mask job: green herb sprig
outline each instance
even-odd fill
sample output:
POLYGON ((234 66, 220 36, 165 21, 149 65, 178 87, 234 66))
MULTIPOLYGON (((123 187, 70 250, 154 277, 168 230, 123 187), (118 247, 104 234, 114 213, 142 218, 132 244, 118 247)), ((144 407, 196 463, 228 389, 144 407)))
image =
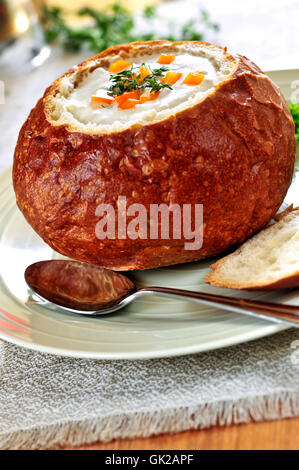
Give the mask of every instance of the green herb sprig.
POLYGON ((292 115, 295 125, 295 137, 297 142, 299 142, 299 105, 297 104, 291 103, 289 106, 290 111, 292 115))
MULTIPOLYGON (((141 80, 141 74, 136 75, 135 72, 140 67, 135 67, 133 66, 128 69, 123 71, 116 74, 111 74, 110 79, 113 83, 108 90, 108 95, 114 96, 118 96, 126 92, 139 89, 142 93, 148 87, 150 92, 157 92, 164 88, 173 89, 169 84, 164 84, 156 79, 160 77, 163 78, 168 69, 167 67, 163 66, 159 68, 152 70, 150 66, 146 65, 146 66, 150 71, 151 73, 141 80)), ((144 66, 146 64, 141 64, 144 66)))
MULTIPOLYGON (((157 39, 165 39, 173 41, 190 40, 204 40, 204 34, 201 30, 201 26, 215 31, 219 31, 219 25, 210 21, 210 14, 204 10, 201 10, 201 17, 195 20, 189 21, 179 27, 177 32, 174 36, 168 33, 164 35, 158 35, 153 31, 145 33, 137 33, 135 29, 135 24, 134 15, 121 5, 121 3, 115 3, 106 11, 100 11, 90 8, 83 8, 76 13, 87 18, 87 26, 74 27, 70 26, 65 20, 63 11, 57 7, 45 7, 43 15, 43 22, 45 34, 45 40, 50 43, 55 42, 59 44, 66 50, 78 51, 81 50, 88 50, 97 53, 113 45, 136 41, 143 41, 157 39)), ((143 19, 149 26, 157 14, 155 7, 149 5, 143 12, 143 19)), ((165 31, 169 30, 169 22, 165 19, 165 31)))

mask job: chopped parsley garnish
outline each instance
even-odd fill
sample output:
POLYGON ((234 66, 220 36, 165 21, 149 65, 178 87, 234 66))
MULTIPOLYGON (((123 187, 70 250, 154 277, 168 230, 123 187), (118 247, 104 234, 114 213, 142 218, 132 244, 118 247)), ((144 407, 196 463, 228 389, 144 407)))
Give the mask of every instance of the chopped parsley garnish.
MULTIPOLYGON (((168 68, 164 66, 153 70, 147 65, 146 67, 150 70, 150 74, 145 77, 141 80, 141 76, 140 72, 136 74, 135 71, 140 68, 132 66, 128 69, 120 72, 116 74, 111 74, 110 79, 113 83, 108 90, 108 95, 115 96, 119 96, 126 92, 134 90, 139 90, 142 92, 148 87, 150 92, 157 92, 164 88, 173 89, 169 84, 162 83, 156 79, 159 78, 163 78, 168 70, 168 68)), ((146 64, 141 64, 144 66, 146 64)))

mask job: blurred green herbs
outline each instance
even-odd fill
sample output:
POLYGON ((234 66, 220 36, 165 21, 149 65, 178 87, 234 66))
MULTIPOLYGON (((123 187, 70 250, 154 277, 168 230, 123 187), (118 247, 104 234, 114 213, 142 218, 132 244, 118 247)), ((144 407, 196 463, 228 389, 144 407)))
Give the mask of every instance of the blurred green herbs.
POLYGON ((296 141, 299 142, 299 105, 293 103, 289 105, 289 108, 293 118, 295 125, 295 133, 296 141))
MULTIPOLYGON (((87 50, 97 53, 113 45, 136 41, 143 41, 157 39, 164 39, 173 41, 190 40, 204 40, 204 29, 219 30, 219 25, 211 21, 209 13, 205 10, 201 10, 201 18, 189 21, 177 27, 177 32, 173 35, 169 33, 172 25, 165 19, 165 31, 169 31, 164 36, 153 31, 142 33, 137 32, 135 26, 134 15, 121 5, 121 3, 115 3, 106 11, 98 11, 91 8, 83 8, 77 12, 78 16, 86 17, 86 25, 74 27, 69 25, 64 18, 63 12, 59 7, 44 8, 43 21, 45 33, 45 40, 49 43, 55 42, 59 44, 66 50, 72 51, 87 50)), ((143 11, 143 19, 148 26, 157 16, 156 7, 148 6, 143 11)))

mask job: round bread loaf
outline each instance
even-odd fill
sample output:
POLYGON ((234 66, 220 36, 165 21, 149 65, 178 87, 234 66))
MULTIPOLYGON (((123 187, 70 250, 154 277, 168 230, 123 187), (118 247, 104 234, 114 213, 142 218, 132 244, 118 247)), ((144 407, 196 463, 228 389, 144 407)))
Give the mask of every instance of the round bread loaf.
POLYGON ((53 249, 70 258, 117 270, 145 269, 197 260, 222 252, 232 245, 242 242, 266 224, 280 207, 292 179, 295 155, 294 123, 280 90, 256 65, 243 56, 227 54, 226 49, 203 42, 181 42, 151 41, 112 47, 68 71, 48 88, 31 113, 21 129, 14 156, 13 179, 17 203, 30 225, 53 249), (203 204, 203 245, 194 251, 185 249, 185 239, 133 238, 98 239, 95 228, 100 218, 96 211, 99 204, 111 204, 116 210, 119 195, 126 197, 127 206, 137 203, 149 208, 151 204, 203 204), (204 74, 204 80, 197 86, 184 85, 181 80, 176 82, 172 90, 162 89, 158 98, 136 106, 132 109, 120 109, 115 105, 105 108, 90 104, 90 96, 109 83, 109 66, 120 60, 129 61, 135 65, 147 64, 159 66, 157 62, 161 54, 175 56, 175 60, 169 65, 169 69, 184 75, 197 69, 204 74))

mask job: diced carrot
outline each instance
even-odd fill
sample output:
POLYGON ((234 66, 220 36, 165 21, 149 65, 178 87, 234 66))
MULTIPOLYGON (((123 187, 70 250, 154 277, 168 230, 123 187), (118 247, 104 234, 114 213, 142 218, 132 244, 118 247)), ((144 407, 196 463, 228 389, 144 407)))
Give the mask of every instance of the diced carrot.
POLYGON ((103 107, 104 105, 108 106, 112 105, 114 102, 115 101, 114 98, 97 96, 93 95, 92 97, 91 95, 91 103, 94 104, 101 104, 103 107))
POLYGON ((157 99, 160 93, 160 91, 155 92, 151 92, 148 90, 146 90, 140 97, 140 103, 143 103, 157 99))
POLYGON ((119 106, 120 104, 120 103, 124 102, 128 99, 133 99, 138 100, 140 96, 140 91, 138 90, 132 90, 128 92, 125 92, 115 98, 115 99, 119 106))
POLYGON ((171 72, 167 72, 165 76, 161 79, 161 83, 166 84, 173 85, 182 77, 182 73, 171 72))
POLYGON ((160 64, 169 64, 174 61, 175 57, 175 55, 167 55, 161 54, 157 62, 160 64))
POLYGON ((150 72, 149 70, 146 66, 142 65, 140 68, 140 77, 139 81, 142 82, 142 80, 148 76, 149 74, 150 76, 150 72))
POLYGON ((200 85, 204 78, 205 77, 204 74, 203 74, 199 72, 190 72, 185 78, 182 83, 188 85, 192 86, 196 85, 200 85))
POLYGON ((136 105, 140 103, 140 101, 135 99, 128 99, 118 104, 118 107, 122 109, 128 109, 135 108, 136 105))
POLYGON ((128 68, 132 65, 132 63, 127 61, 122 60, 118 60, 110 65, 109 70, 109 72, 114 73, 118 73, 128 68))

